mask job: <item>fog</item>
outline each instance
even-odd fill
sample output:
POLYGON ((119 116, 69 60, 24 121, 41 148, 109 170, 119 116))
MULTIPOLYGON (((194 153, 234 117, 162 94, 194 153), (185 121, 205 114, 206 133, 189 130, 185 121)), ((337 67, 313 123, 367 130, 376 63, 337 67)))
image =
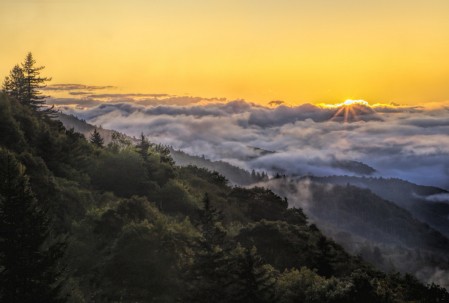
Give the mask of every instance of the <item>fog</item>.
POLYGON ((193 155, 202 155, 213 160, 223 160, 243 168, 289 175, 313 175, 322 176, 336 174, 354 175, 352 171, 330 165, 336 160, 351 160, 365 163, 377 171, 372 176, 395 177, 419 184, 437 186, 449 190, 449 111, 445 103, 420 106, 377 105, 372 107, 356 104, 346 115, 339 107, 329 108, 305 103, 298 106, 286 106, 282 104, 276 107, 263 106, 242 100, 210 99, 195 97, 177 97, 152 94, 142 95, 130 94, 92 95, 79 98, 49 99, 49 103, 58 105, 63 112, 74 115, 92 124, 119 131, 136 137, 142 132, 153 142, 167 144, 193 155), (248 146, 275 151, 261 156, 248 146))

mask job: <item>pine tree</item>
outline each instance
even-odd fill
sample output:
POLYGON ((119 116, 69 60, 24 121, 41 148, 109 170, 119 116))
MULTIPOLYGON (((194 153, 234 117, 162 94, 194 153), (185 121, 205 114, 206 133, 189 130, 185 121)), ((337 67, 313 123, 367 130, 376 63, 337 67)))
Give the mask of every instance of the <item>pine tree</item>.
POLYGON ((141 155, 144 160, 147 160, 148 155, 148 151, 152 145, 145 137, 143 133, 143 131, 141 134, 139 143, 136 145, 136 149, 139 154, 141 155))
POLYGON ((251 250, 245 249, 243 253, 238 256, 236 265, 236 269, 234 273, 236 277, 234 284, 233 297, 232 302, 258 303, 269 302, 274 302, 275 290, 274 286, 275 284, 274 271, 272 267, 266 263, 264 259, 258 255, 255 246, 251 250))
POLYGON ((6 77, 3 83, 2 90, 12 97, 14 98, 23 104, 24 103, 23 98, 23 97, 25 90, 25 84, 23 71, 18 64, 10 71, 10 75, 6 77))
POLYGON ((24 63, 21 64, 23 72, 24 78, 24 86, 25 90, 23 96, 23 104, 30 106, 33 110, 38 111, 45 103, 44 99, 48 96, 42 96, 42 93, 38 90, 45 87, 44 83, 51 80, 51 78, 42 78, 39 76, 41 70, 45 68, 44 66, 39 67, 35 67, 36 62, 33 57, 31 52, 29 52, 26 57, 24 63))
POLYGON ((196 225, 202 235, 196 242, 196 248, 195 261, 190 270, 186 279, 194 285, 184 302, 229 302, 229 295, 226 290, 232 281, 230 274, 231 261, 229 258, 229 246, 226 239, 227 235, 226 231, 218 222, 223 219, 222 212, 210 206, 210 199, 206 193, 203 199, 203 209, 199 211, 199 219, 196 225))
POLYGON ((89 142, 95 145, 100 148, 103 148, 104 144, 104 140, 101 136, 99 132, 98 133, 96 128, 94 131, 95 132, 91 134, 90 140, 89 142))
POLYGON ((59 302, 66 302, 65 298, 59 297, 62 284, 58 282, 61 271, 58 267, 58 262, 64 254, 66 243, 58 241, 53 244, 49 243, 51 234, 50 229, 50 222, 47 218, 45 212, 39 207, 29 186, 27 176, 23 174, 24 168, 15 158, 13 154, 7 151, 0 150, 0 302, 44 302, 48 303, 59 302))
POLYGON ((39 90, 45 87, 44 83, 51 80, 51 78, 43 78, 39 76, 41 70, 45 68, 44 66, 38 67, 34 66, 36 62, 30 51, 21 66, 17 65, 11 70, 10 75, 5 78, 2 88, 2 90, 11 96, 17 99, 20 103, 29 107, 37 114, 51 116, 55 117, 56 111, 53 110, 54 106, 41 111, 41 107, 45 104, 45 99, 49 96, 43 96, 39 90))

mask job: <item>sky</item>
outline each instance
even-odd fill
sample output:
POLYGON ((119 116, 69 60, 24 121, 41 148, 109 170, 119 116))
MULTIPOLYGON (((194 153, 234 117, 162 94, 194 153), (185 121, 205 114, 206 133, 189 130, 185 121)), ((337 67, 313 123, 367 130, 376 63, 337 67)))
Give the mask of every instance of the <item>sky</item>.
POLYGON ((15 64, 23 61, 26 54, 31 51, 39 65, 47 66, 42 75, 54 77, 51 84, 79 84, 110 87, 109 93, 160 94, 189 97, 240 99, 264 105, 273 100, 281 100, 292 105, 324 103, 339 103, 347 99, 363 99, 371 104, 391 102, 410 105, 449 101, 449 0, 385 0, 371 1, 349 0, 208 0, 126 0, 0 0, 0 74, 6 76, 15 64))
POLYGON ((362 162, 376 170, 375 176, 396 177, 420 184, 435 185, 449 190, 449 0, 380 0, 376 1, 334 0, 214 0, 152 0, 108 0, 0 0, 0 75, 7 76, 14 65, 22 61, 28 52, 32 52, 38 64, 46 66, 41 75, 54 78, 43 91, 48 96, 47 103, 96 125, 137 136, 142 132, 153 142, 167 144, 195 155, 203 155, 213 160, 224 160, 243 168, 291 175, 312 174, 317 175, 350 174, 334 163, 348 160, 362 162), (248 146, 276 152, 254 159, 248 146), (350 106, 341 103, 348 100, 365 100, 350 106))

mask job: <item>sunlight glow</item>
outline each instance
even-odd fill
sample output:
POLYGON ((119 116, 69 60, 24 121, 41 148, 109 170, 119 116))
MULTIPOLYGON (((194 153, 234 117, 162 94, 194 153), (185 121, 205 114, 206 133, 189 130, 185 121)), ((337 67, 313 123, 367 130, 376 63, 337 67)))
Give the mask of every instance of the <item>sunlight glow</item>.
POLYGON ((361 105, 371 107, 368 102, 367 102, 363 100, 353 100, 349 99, 345 101, 345 102, 337 104, 325 104, 323 103, 317 104, 317 106, 331 108, 336 108, 344 106, 361 105))

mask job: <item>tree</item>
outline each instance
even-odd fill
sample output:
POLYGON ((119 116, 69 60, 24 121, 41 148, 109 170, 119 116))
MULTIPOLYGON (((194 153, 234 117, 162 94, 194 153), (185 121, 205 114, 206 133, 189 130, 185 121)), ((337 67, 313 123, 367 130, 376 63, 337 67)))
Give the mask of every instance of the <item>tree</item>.
POLYGON ((28 177, 23 173, 24 168, 15 158, 13 154, 4 150, 0 150, 0 301, 5 302, 66 302, 65 298, 60 298, 61 283, 57 283, 62 270, 58 268, 58 262, 63 256, 67 244, 63 241, 50 242, 50 222, 44 210, 38 204, 28 184, 28 177))
POLYGON ((260 303, 267 302, 273 302, 275 293, 275 272, 272 266, 267 264, 264 259, 257 254, 255 245, 251 250, 245 249, 237 258, 237 267, 234 272, 237 279, 234 283, 233 298, 233 302, 260 303))
POLYGON ((10 75, 6 77, 3 83, 2 90, 12 97, 16 99, 21 103, 23 104, 24 103, 23 99, 23 95, 25 90, 25 84, 24 79, 25 77, 23 71, 18 64, 14 66, 14 68, 10 71, 10 75))
POLYGON ((51 80, 51 78, 42 78, 39 76, 41 70, 45 68, 44 66, 39 67, 35 67, 36 62, 33 57, 31 52, 29 52, 26 57, 24 63, 21 64, 23 72, 24 78, 24 86, 25 90, 23 96, 23 104, 31 107, 35 111, 39 110, 45 102, 44 99, 48 96, 42 96, 42 93, 38 90, 46 86, 41 84, 51 80))
POLYGON ((192 281, 193 287, 184 302, 230 302, 229 294, 227 289, 234 279, 230 276, 231 262, 229 258, 229 253, 227 237, 227 232, 218 222, 223 219, 222 212, 210 206, 210 201, 209 197, 206 193, 203 199, 203 209, 199 210, 199 220, 195 223, 202 236, 197 239, 195 247, 196 252, 194 262, 187 276, 187 281, 192 281))
POLYGON ((49 96, 43 96, 39 90, 45 87, 44 83, 51 80, 51 78, 44 78, 40 77, 40 71, 46 67, 43 66, 39 67, 35 67, 36 62, 30 51, 21 66, 17 65, 12 69, 9 76, 5 77, 2 89, 11 96, 17 99, 21 103, 31 108, 35 113, 43 113, 49 115, 54 114, 53 107, 42 111, 40 109, 45 103, 45 99, 49 96))
POLYGON ((140 140, 136 146, 136 151, 141 155, 144 160, 147 160, 148 154, 148 150, 154 145, 147 140, 149 139, 146 139, 142 131, 140 138, 140 140))
POLYGON ((94 131, 91 135, 90 139, 90 143, 91 143, 95 145, 100 148, 103 148, 104 144, 104 140, 101 136, 99 132, 98 133, 96 127, 94 131))

